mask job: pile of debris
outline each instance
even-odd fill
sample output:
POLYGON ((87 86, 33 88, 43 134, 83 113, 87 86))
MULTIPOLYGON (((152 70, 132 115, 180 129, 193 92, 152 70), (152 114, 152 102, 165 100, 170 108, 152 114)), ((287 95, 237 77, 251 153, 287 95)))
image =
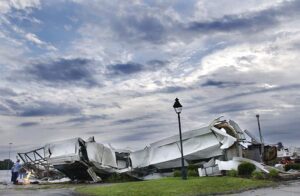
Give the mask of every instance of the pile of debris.
MULTIPOLYGON (((93 137, 85 141, 80 138, 76 138, 47 144, 41 148, 36 149, 29 152, 17 153, 27 168, 33 170, 37 178, 61 178, 62 174, 68 177, 72 180, 98 182, 104 180, 113 174, 125 174, 134 178, 141 179, 149 179, 169 175, 176 169, 181 167, 180 159, 181 155, 180 149, 179 136, 177 135, 155 142, 138 151, 118 150, 108 146, 95 142, 93 137)), ((198 166, 200 175, 220 175, 222 170, 228 170, 236 168, 239 162, 247 160, 253 163, 264 172, 268 172, 260 162, 269 161, 277 157, 277 149, 272 147, 264 146, 264 156, 262 161, 262 152, 261 143, 256 140, 248 131, 242 131, 238 124, 231 120, 227 121, 218 119, 214 120, 209 126, 198 129, 185 132, 182 134, 184 159, 186 167, 191 164, 198 166), (245 135, 250 137, 252 141, 247 141, 245 135)))

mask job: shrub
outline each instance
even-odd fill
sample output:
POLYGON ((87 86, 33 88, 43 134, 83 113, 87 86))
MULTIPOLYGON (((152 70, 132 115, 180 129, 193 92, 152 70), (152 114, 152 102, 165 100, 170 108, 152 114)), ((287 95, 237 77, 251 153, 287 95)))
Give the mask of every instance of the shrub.
POLYGON ((291 164, 286 164, 284 167, 286 172, 287 171, 291 169, 296 170, 300 170, 300 164, 298 163, 289 163, 291 164))
POLYGON ((234 169, 230 169, 232 170, 227 171, 227 175, 231 177, 237 177, 238 175, 238 171, 234 169))
POLYGON ((278 171, 275 169, 271 169, 269 172, 269 176, 271 179, 275 179, 279 177, 279 171, 278 171))
POLYGON ((254 164, 248 162, 245 162, 241 163, 238 167, 238 175, 242 176, 249 177, 256 168, 254 164))
POLYGON ((195 177, 199 176, 198 171, 198 166, 196 165, 190 164, 189 166, 188 164, 187 170, 188 168, 187 173, 187 175, 190 177, 195 177))
POLYGON ((137 180, 127 175, 121 174, 117 174, 115 173, 111 175, 107 178, 102 180, 104 180, 104 182, 114 183, 121 182, 135 181, 137 180))
POLYGON ((188 176, 191 177, 198 177, 199 176, 198 171, 189 169, 188 172, 188 176))
POLYGON ((188 166, 188 170, 193 170, 197 171, 198 170, 198 166, 196 165, 191 164, 189 165, 188 166))
POLYGON ((173 173, 173 177, 181 177, 181 171, 179 170, 175 170, 173 173))
POLYGON ((264 174, 262 172, 258 171, 253 171, 251 175, 253 177, 251 178, 258 179, 264 179, 264 174))

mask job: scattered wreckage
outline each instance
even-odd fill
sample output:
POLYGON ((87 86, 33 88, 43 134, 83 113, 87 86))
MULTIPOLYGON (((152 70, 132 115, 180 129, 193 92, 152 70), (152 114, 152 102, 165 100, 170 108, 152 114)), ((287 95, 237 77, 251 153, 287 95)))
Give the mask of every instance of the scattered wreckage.
MULTIPOLYGON (((64 175, 68 177, 72 180, 83 181, 92 181, 96 182, 101 181, 113 174, 124 174, 139 179, 150 179, 170 175, 174 170, 181 167, 180 157, 181 159, 179 140, 179 136, 175 135, 155 142, 138 151, 118 150, 108 146, 95 142, 94 137, 90 138, 86 141, 80 138, 76 138, 47 144, 41 148, 18 154, 23 161, 26 168, 32 170, 37 178, 41 179, 51 176, 59 177, 64 175)), ((228 121, 218 118, 208 126, 199 129, 183 132, 182 136, 183 142, 183 150, 185 165, 187 166, 191 164, 198 166, 200 175, 216 175, 220 174, 222 170, 228 170, 236 168, 239 162, 247 160, 252 162, 263 171, 268 172, 260 162, 263 162, 261 154, 261 143, 256 140, 248 131, 242 131, 238 124, 231 120, 228 121), (252 140, 247 142, 245 135, 247 134, 252 140)), ((276 154, 277 150, 266 146, 263 159, 266 161, 276 158, 276 154)))

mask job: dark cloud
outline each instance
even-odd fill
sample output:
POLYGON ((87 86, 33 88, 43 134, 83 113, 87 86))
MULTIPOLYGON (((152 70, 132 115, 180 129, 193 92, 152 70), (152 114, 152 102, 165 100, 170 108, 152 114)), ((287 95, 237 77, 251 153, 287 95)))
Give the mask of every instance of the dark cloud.
MULTIPOLYGON (((64 104, 60 103, 56 103, 44 101, 34 101, 36 102, 30 104, 26 104, 23 102, 17 102, 13 100, 7 99, 3 101, 6 107, 4 107, 5 116, 6 115, 14 115, 26 117, 43 116, 52 116, 71 115, 75 115, 80 113, 81 109, 77 107, 68 105, 69 104, 64 103, 64 104)), ((1 107, 0 110, 1 112, 1 107)))
POLYGON ((211 87, 209 86, 214 87, 222 88, 231 87, 236 87, 247 84, 252 84, 254 83, 249 83, 233 82, 225 81, 221 81, 209 79, 207 81, 200 85, 203 87, 211 87))
POLYGON ((11 89, 7 88, 0 88, 0 96, 4 97, 5 96, 17 96, 18 94, 11 89))
POLYGON ((74 59, 66 59, 62 58, 60 59, 43 63, 38 63, 31 66, 24 71, 34 77, 38 81, 45 82, 51 85, 51 84, 55 85, 59 84, 70 85, 78 85, 93 86, 98 85, 92 74, 92 70, 90 65, 91 61, 86 59, 82 59, 78 58, 74 59))
POLYGON ((223 98, 218 101, 221 101, 228 100, 241 97, 252 95, 258 94, 262 94, 272 92, 286 91, 291 90, 295 90, 300 89, 300 84, 291 84, 289 85, 284 85, 276 87, 271 88, 267 88, 256 90, 245 92, 239 93, 229 96, 223 98))
POLYGON ((149 61, 148 60, 147 64, 150 68, 152 70, 156 70, 160 68, 165 67, 168 63, 169 65, 169 61, 165 61, 154 59, 149 61))
POLYGON ((128 21, 127 25, 135 30, 137 34, 137 36, 144 40, 152 42, 161 42, 163 39, 164 30, 164 26, 159 19, 153 16, 144 16, 141 18, 134 16, 129 18, 128 17, 128 21))
POLYGON ((78 107, 70 106, 66 104, 60 104, 48 102, 38 102, 34 105, 25 107, 26 108, 19 108, 22 110, 19 112, 19 116, 27 117, 42 116, 55 116, 70 115, 79 114, 81 110, 78 107))
POLYGON ((0 114, 4 115, 9 113, 8 107, 7 109, 5 106, 1 105, 1 102, 0 104, 0 114))
POLYGON ((155 92, 160 93, 174 93, 186 90, 190 89, 189 88, 180 86, 167 86, 169 87, 165 87, 155 92))
POLYGON ((153 131, 149 132, 145 131, 144 132, 140 131, 142 132, 137 132, 133 134, 129 134, 124 136, 119 137, 113 140, 113 142, 119 142, 136 141, 145 141, 153 137, 154 134, 161 133, 161 131, 153 131))
POLYGON ((152 134, 140 133, 138 134, 132 134, 124 136, 119 137, 116 139, 112 141, 116 142, 121 141, 123 142, 126 141, 124 142, 129 141, 140 141, 148 139, 153 133, 152 134))
POLYGON ((207 112, 213 114, 217 114, 228 113, 237 112, 241 111, 254 109, 258 107, 259 106, 254 105, 254 103, 227 103, 229 104, 225 104, 217 105, 213 106, 208 109, 207 112))
POLYGON ((129 63, 131 62, 122 64, 116 64, 110 65, 107 67, 109 71, 109 74, 114 75, 127 75, 137 73, 142 71, 146 68, 142 65, 137 63, 129 63))
POLYGON ((20 127, 29 127, 38 125, 40 123, 34 122, 25 122, 18 125, 20 127))
POLYGON ((22 106, 22 105, 15 101, 11 99, 6 99, 2 100, 2 105, 0 101, 0 113, 4 115, 12 115, 13 112, 11 111, 15 111, 15 114, 22 106))
POLYGON ((155 15, 147 14, 137 16, 134 14, 129 13, 127 16, 122 16, 122 18, 118 18, 117 20, 113 21, 113 25, 114 31, 119 35, 120 39, 124 41, 124 38, 131 42, 139 40, 143 40, 152 43, 160 43, 165 41, 165 29, 164 25, 159 18, 155 17, 155 15))
POLYGON ((103 134, 104 133, 103 129, 102 131, 100 130, 96 130, 94 131, 89 131, 85 132, 86 134, 95 135, 99 134, 103 134))
POLYGON ((134 118, 129 118, 118 120, 113 122, 112 124, 127 124, 141 121, 146 119, 151 118, 151 115, 147 115, 143 116, 134 118))
POLYGON ((203 32, 229 32, 233 31, 254 32, 258 32, 276 25, 279 24, 280 19, 286 16, 291 16, 294 14, 299 14, 300 9, 300 5, 299 1, 294 1, 290 2, 285 2, 278 6, 269 8, 261 11, 255 12, 251 12, 243 14, 235 15, 226 15, 220 18, 214 20, 206 21, 196 21, 189 24, 187 29, 192 31, 203 32))
POLYGON ((211 21, 199 22, 194 22, 189 25, 188 29, 193 31, 208 32, 215 32, 244 31, 260 31, 265 29, 278 23, 275 17, 273 12, 265 11, 266 12, 261 12, 253 14, 245 15, 231 15, 225 16, 222 18, 211 21))
POLYGON ((105 68, 107 68, 108 75, 120 75, 118 76, 125 75, 123 76, 128 75, 139 73, 145 71, 156 71, 165 66, 168 62, 169 61, 152 60, 147 62, 147 65, 145 65, 133 62, 123 63, 121 63, 109 65, 105 68))
POLYGON ((69 119, 69 120, 62 122, 65 123, 74 123, 78 124, 79 123, 83 123, 91 121, 99 120, 103 120, 108 118, 108 115, 91 115, 89 116, 81 116, 69 119))

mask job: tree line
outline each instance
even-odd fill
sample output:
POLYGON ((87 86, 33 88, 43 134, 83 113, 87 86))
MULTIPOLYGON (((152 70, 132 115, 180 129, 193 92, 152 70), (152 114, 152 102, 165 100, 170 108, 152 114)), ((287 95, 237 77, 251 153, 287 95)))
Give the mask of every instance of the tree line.
POLYGON ((4 170, 11 169, 13 165, 14 164, 12 160, 8 159, 6 159, 1 161, 0 162, 0 170, 4 170))

